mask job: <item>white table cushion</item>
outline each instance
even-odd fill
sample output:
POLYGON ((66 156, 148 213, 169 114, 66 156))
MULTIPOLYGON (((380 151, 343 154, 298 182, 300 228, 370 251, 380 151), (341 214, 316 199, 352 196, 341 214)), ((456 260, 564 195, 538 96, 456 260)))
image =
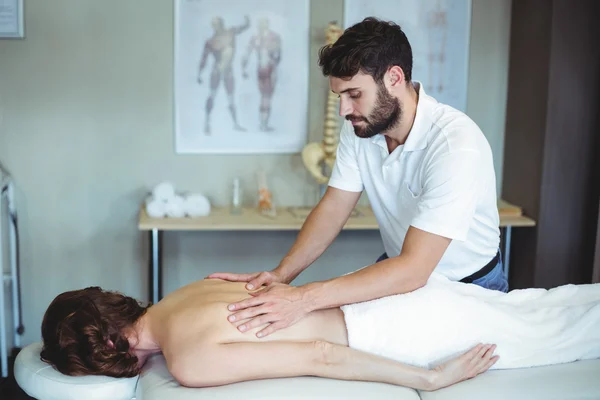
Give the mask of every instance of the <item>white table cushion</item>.
POLYGON ((433 392, 420 392, 421 400, 456 400, 475 399, 498 400, 593 400, 600 400, 600 360, 586 360, 571 363, 540 367, 522 369, 500 370, 491 370, 470 380, 433 392))
MULTIPOLYGON (((387 399, 402 400, 420 400, 417 392, 412 389, 387 384, 366 382, 336 380, 313 377, 306 377, 271 379, 244 382, 211 388, 188 388, 180 386, 169 373, 163 356, 157 354, 148 360, 141 374, 136 394, 137 400, 154 400, 175 399, 179 400, 228 399, 242 399, 246 400, 261 399, 365 399, 373 400, 387 399)), ((210 364, 205 367, 210 369, 210 364)))
POLYGON ((190 400, 243 398, 247 400, 258 399, 352 399, 447 400, 481 399, 492 400, 571 400, 600 399, 600 360, 589 360, 551 366, 522 369, 489 371, 473 379, 433 392, 418 392, 408 388, 378 383, 345 381, 312 377, 287 378, 252 381, 211 388, 186 388, 179 385, 169 373, 162 355, 156 355, 149 359, 140 377, 118 379, 101 376, 71 377, 60 373, 40 359, 41 343, 35 343, 24 348, 16 358, 14 370, 16 380, 20 387, 30 396, 40 400, 72 400, 76 399, 109 400, 159 400, 167 399, 190 400))
POLYGON ((34 343, 22 349, 15 360, 14 371, 15 379, 22 390, 30 396, 40 400, 130 400, 134 397, 138 376, 130 378, 115 378, 103 376, 85 376, 75 377, 64 375, 40 359, 40 353, 42 349, 42 343, 34 343))

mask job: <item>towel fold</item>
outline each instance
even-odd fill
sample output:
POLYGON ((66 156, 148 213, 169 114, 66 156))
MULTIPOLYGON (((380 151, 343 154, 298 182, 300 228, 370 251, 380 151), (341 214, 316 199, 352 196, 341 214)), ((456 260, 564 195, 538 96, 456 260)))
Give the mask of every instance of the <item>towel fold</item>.
POLYGON ((171 183, 167 182, 161 182, 154 187, 152 191, 152 195, 154 199, 161 201, 166 202, 172 199, 176 195, 174 187, 171 183))
POLYGON ((185 217, 184 202, 184 198, 180 195, 175 194, 169 199, 165 203, 166 215, 171 218, 181 218, 185 217))
POLYGON ((156 199, 152 196, 148 196, 145 202, 145 206, 147 214, 152 218, 163 218, 167 216, 166 209, 166 202, 156 199))
POLYGON ((200 217, 209 215, 211 210, 211 206, 209 201, 206 197, 201 194, 190 194, 185 196, 183 206, 185 214, 190 217, 200 217))
POLYGON ((476 285, 450 281, 434 273, 425 286, 412 292, 341 307, 346 322, 350 347, 383 356, 405 363, 426 368, 432 368, 466 351, 479 343, 497 344, 496 353, 500 358, 491 369, 503 369, 529 367, 570 362, 583 359, 600 358, 600 284, 566 285, 548 290, 538 288, 515 290, 505 293, 485 289, 476 285))

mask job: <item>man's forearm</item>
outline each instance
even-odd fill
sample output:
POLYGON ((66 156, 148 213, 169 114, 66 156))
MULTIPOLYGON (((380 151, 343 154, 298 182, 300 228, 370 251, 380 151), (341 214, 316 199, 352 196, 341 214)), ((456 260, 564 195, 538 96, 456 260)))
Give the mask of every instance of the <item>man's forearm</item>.
POLYGON ((428 279, 430 272, 418 265, 414 265, 408 257, 399 256, 385 260, 350 274, 335 278, 327 281, 310 283, 303 286, 309 309, 314 310, 337 307, 347 304, 351 304, 397 294, 406 293, 422 287, 428 279))
POLYGON ((406 235, 400 255, 380 262, 362 269, 354 273, 327 281, 308 284, 302 287, 305 301, 309 310, 337 307, 342 305, 371 300, 387 296, 409 292, 424 286, 450 244, 450 239, 415 228, 410 227, 406 235))
POLYGON ((324 199, 310 213, 302 227, 294 244, 288 253, 283 259, 276 270, 283 277, 285 282, 291 282, 305 269, 315 261, 327 248, 337 236, 348 219, 355 203, 345 207, 336 202, 334 198, 324 199))

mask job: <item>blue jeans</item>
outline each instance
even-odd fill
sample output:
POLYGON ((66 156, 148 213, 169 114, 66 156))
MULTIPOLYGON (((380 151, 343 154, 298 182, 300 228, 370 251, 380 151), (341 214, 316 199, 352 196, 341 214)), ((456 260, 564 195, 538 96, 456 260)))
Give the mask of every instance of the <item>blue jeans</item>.
MULTIPOLYGON (((485 288, 492 290, 497 290, 503 292, 508 292, 508 283, 503 271, 503 265, 502 258, 501 254, 498 263, 489 273, 482 277, 473 281, 472 283, 485 288)), ((383 253, 377 260, 376 262, 382 261, 388 258, 387 253, 383 253)))
POLYGON ((473 281, 472 283, 488 289, 501 291, 502 292, 508 292, 508 282, 505 276, 503 270, 503 266, 502 259, 501 257, 498 263, 489 273, 482 277, 473 281))

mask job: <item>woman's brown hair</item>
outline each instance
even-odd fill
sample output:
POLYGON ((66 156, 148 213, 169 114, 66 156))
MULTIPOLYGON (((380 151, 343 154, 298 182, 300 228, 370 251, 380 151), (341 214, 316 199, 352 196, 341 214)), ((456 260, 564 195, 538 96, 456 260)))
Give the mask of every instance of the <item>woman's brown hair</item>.
POLYGON ((146 311, 148 307, 142 307, 138 301, 116 292, 104 291, 98 287, 89 287, 84 289, 71 291, 60 294, 52 302, 45 313, 42 324, 43 347, 40 359, 52 365, 63 374, 74 376, 85 375, 104 375, 114 377, 135 377, 140 371, 137 357, 129 352, 130 345, 125 333, 131 330, 134 324, 146 311))

